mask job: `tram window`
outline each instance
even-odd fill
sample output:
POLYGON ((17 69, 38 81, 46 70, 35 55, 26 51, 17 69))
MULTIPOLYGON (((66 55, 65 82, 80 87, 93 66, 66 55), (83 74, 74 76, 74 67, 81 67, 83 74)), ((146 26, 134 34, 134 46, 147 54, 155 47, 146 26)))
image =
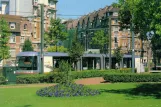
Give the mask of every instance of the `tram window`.
POLYGON ((34 56, 33 65, 33 70, 37 70, 37 56, 34 56))

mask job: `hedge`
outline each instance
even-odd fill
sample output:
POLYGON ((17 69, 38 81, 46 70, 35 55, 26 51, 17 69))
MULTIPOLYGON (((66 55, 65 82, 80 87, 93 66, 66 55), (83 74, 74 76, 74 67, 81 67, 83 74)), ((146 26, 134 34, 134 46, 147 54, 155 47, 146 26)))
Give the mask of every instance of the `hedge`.
POLYGON ((0 67, 0 76, 2 76, 2 69, 0 67))
POLYGON ((106 74, 103 76, 106 81, 109 82, 161 82, 161 74, 106 74))
POLYGON ((54 82, 54 77, 57 77, 56 74, 52 73, 53 74, 40 74, 26 75, 17 76, 16 83, 19 84, 26 84, 41 83, 50 83, 54 82))
MULTIPOLYGON (((17 83, 20 84, 26 84, 41 83, 59 83, 63 78, 64 80, 63 76, 64 78, 63 74, 53 73, 49 73, 51 74, 39 74, 27 75, 17 76, 17 83)), ((131 71, 131 69, 121 69, 117 70, 113 69, 114 70, 92 70, 82 71, 76 72, 78 71, 72 71, 71 74, 71 78, 74 79, 86 78, 97 77, 102 77, 106 74, 113 73, 130 73, 131 71)))
POLYGON ((6 80, 5 82, 5 77, 1 76, 0 77, 0 85, 5 84, 6 80))

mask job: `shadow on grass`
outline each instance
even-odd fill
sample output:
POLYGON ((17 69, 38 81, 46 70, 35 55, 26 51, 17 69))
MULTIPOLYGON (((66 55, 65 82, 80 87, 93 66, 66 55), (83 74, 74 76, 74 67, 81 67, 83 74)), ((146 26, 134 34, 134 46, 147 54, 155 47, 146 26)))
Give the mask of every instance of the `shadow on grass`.
POLYGON ((137 96, 146 96, 144 97, 148 96, 153 97, 156 99, 161 99, 161 85, 160 83, 156 84, 158 83, 151 84, 153 83, 149 84, 141 84, 137 86, 136 87, 136 88, 125 89, 111 90, 104 90, 106 89, 101 90, 101 92, 114 93, 121 94, 125 94, 132 97, 137 96))
POLYGON ((25 105, 23 106, 16 106, 19 107, 32 107, 32 105, 25 105))

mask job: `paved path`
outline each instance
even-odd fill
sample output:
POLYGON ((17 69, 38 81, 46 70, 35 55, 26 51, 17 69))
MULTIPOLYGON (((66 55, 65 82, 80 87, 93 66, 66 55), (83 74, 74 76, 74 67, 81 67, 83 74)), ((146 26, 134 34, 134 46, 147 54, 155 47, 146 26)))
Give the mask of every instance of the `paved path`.
MULTIPOLYGON (((75 80, 75 83, 80 84, 87 85, 91 85, 104 84, 105 81, 104 80, 102 77, 97 77, 95 78, 88 78, 75 80)), ((8 85, 1 85, 0 88, 17 88, 32 87, 46 87, 56 85, 54 83, 52 84, 22 84, 8 85)))
POLYGON ((79 84, 90 85, 94 85, 104 83, 106 81, 101 77, 98 77, 94 78, 89 78, 76 80, 75 83, 79 84))

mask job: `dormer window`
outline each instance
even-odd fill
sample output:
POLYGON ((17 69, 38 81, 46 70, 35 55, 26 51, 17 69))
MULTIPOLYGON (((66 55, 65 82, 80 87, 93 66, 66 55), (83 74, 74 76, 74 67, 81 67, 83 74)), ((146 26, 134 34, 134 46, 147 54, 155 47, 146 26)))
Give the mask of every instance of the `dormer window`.
POLYGON ((27 30, 27 24, 24 24, 24 30, 27 30))
POLYGON ((10 29, 15 29, 16 23, 14 22, 10 22, 10 29))

